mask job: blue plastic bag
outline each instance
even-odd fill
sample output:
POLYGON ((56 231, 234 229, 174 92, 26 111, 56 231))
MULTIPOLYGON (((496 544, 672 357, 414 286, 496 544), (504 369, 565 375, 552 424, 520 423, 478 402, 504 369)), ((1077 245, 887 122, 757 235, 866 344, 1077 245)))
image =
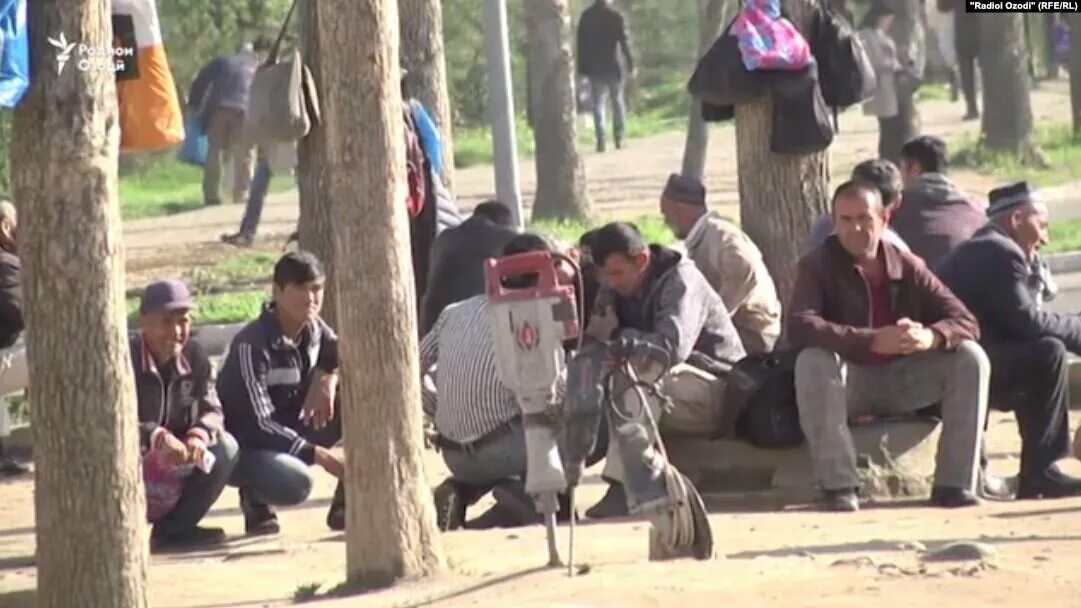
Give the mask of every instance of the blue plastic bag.
POLYGON ((185 137, 178 152, 178 159, 185 163, 204 167, 207 157, 208 151, 208 141, 203 129, 202 118, 198 113, 186 115, 184 122, 185 137))
POLYGON ((26 0, 0 0, 0 107, 15 108, 29 87, 29 75, 30 67, 28 30, 26 20, 26 0))

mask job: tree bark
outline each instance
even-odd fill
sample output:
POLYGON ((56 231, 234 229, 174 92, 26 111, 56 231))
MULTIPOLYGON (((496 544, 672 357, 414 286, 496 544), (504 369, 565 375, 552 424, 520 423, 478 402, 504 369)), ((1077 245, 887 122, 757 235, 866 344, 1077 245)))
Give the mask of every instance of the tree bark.
MULTIPOLYGON (((701 114, 701 101, 690 95, 690 104, 688 126, 682 165, 682 175, 701 180, 704 174, 709 140, 708 126, 701 114)), ((705 54, 721 32, 722 25, 725 20, 725 3, 721 0, 696 0, 700 27, 699 32, 698 59, 705 54)))
MULTIPOLYGON (((772 97, 767 97, 754 103, 736 106, 736 139, 741 223, 743 229, 761 249, 766 264, 776 284, 781 302, 788 303, 795 280, 797 263, 805 240, 814 221, 828 210, 829 160, 828 151, 804 155, 777 155, 770 150, 770 137, 772 126, 772 97)), ((787 15, 805 33, 809 26, 814 4, 805 0, 786 0, 783 5, 787 15)))
POLYGON ((37 606, 48 607, 83 606, 133 608, 148 606, 146 510, 140 471, 135 397, 126 335, 123 254, 117 188, 119 132, 115 81, 112 73, 77 70, 78 49, 58 76, 55 50, 45 39, 65 34, 66 39, 96 49, 112 48, 111 3, 104 0, 62 0, 28 3, 34 75, 31 88, 16 112, 12 146, 14 194, 22 215, 19 230, 31 394, 34 400, 35 490, 37 556, 37 606))
POLYGON ((1034 138, 1026 46, 1023 27, 1023 15, 1019 13, 988 13, 979 15, 981 38, 988 44, 981 44, 979 62, 982 76, 984 109, 982 120, 983 145, 991 149, 1013 153, 1023 162, 1039 162, 1039 155, 1034 138))
POLYGON ((1081 139, 1081 13, 1071 13, 1067 17, 1071 33, 1075 32, 1079 33, 1071 40, 1068 66, 1073 133, 1075 141, 1081 139))
POLYGON ((897 0, 895 8, 895 18, 889 32, 895 44, 899 61, 904 69, 897 79, 898 114, 884 121, 879 156, 899 165, 901 149, 905 143, 919 135, 921 130, 921 118, 915 100, 915 94, 925 74, 927 49, 921 0, 897 0))
MULTIPOLYGON (((331 238, 333 195, 329 184, 328 165, 329 156, 324 128, 315 127, 299 142, 297 178, 299 194, 298 244, 302 248, 315 254, 323 262, 327 278, 322 317, 330 326, 337 328, 337 308, 336 304, 337 266, 334 259, 331 238)), ((318 89, 322 93, 323 78, 321 64, 325 59, 321 49, 321 37, 315 26, 320 9, 320 2, 300 2, 297 11, 303 57, 311 72, 318 89)))
POLYGON ((317 39, 335 51, 320 57, 326 155, 325 176, 334 221, 331 226, 335 260, 363 261, 337 267, 338 316, 341 350, 347 501, 347 575, 350 582, 367 587, 386 586, 401 578, 431 575, 443 563, 431 492, 423 470, 419 367, 416 337, 416 317, 407 213, 402 201, 405 187, 404 144, 398 60, 399 37, 397 0, 325 0, 316 14, 317 39))
POLYGON ((584 167, 578 150, 573 58, 571 50, 568 0, 525 0, 523 7, 529 50, 529 75, 531 90, 540 94, 528 97, 534 122, 535 155, 537 190, 532 213, 533 219, 588 219, 592 214, 591 202, 586 192, 584 167))
POLYGON ((403 64, 409 72, 406 80, 408 89, 429 111, 440 130, 442 138, 443 160, 443 179, 452 190, 454 168, 452 126, 453 122, 449 100, 444 46, 442 4, 441 0, 400 0, 400 20, 403 64))

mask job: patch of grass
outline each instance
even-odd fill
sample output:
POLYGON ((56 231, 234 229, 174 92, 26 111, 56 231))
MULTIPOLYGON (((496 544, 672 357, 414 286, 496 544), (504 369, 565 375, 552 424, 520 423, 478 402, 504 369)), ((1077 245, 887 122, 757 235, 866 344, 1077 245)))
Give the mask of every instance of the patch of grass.
POLYGON ((927 83, 920 86, 916 93, 916 97, 917 101, 929 101, 933 100, 942 101, 950 101, 950 90, 948 84, 940 83, 927 83))
POLYGON ((1042 253, 1047 254, 1059 253, 1069 251, 1077 251, 1081 250, 1081 219, 1067 219, 1065 220, 1052 220, 1050 227, 1050 244, 1046 247, 1042 249, 1042 253))
POLYGON ((999 177, 1004 181, 1024 180, 1039 186, 1051 186, 1081 179, 1081 141, 1075 141, 1070 124, 1056 124, 1047 126, 1038 127, 1035 134, 1037 143, 1044 153, 1049 163, 1049 167, 1036 167, 1024 165, 1012 154, 988 150, 976 139, 970 136, 961 140, 953 157, 954 166, 969 168, 982 173, 999 177))
POLYGON ((319 591, 322 586, 322 583, 308 583, 306 584, 298 585, 294 591, 293 598, 293 603, 303 603, 317 600, 319 591))
MULTIPOLYGON (((202 194, 202 168, 181 163, 170 157, 164 157, 155 162, 141 164, 137 170, 119 179, 119 193, 122 219, 129 220, 170 215, 199 208, 203 205, 202 194)), ((296 186, 293 176, 273 176, 270 186, 270 192, 280 192, 296 186)))
MULTIPOLYGON (((608 221, 600 221, 587 224, 583 222, 565 220, 547 221, 531 222, 529 229, 536 232, 559 240, 569 244, 577 244, 582 234, 593 228, 598 228, 608 221)), ((659 216, 641 216, 633 221, 647 242, 665 245, 672 244, 676 240, 671 231, 659 216)))
MULTIPOLYGON (((194 325, 239 323, 252 320, 257 317, 261 310, 262 304, 267 300, 268 296, 266 289, 204 295, 196 294, 197 309, 193 313, 194 325)), ((137 322, 139 298, 135 297, 127 299, 127 306, 129 325, 134 328, 137 322)))
POLYGON ((262 287, 270 282, 273 268, 281 254, 262 252, 244 252, 216 263, 212 266, 196 268, 186 273, 184 277, 191 288, 200 293, 214 293, 242 288, 262 287))

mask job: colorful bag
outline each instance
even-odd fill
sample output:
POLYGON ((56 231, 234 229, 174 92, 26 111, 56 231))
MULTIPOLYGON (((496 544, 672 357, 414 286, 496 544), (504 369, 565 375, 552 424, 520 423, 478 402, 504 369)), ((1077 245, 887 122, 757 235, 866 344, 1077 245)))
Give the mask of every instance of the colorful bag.
POLYGON ((193 112, 185 117, 184 127, 185 138, 178 152, 178 160, 184 163, 199 166, 204 166, 207 158, 208 150, 208 139, 204 132, 203 122, 201 114, 193 112))
POLYGON ((142 460, 142 469, 147 502, 147 520, 152 523, 160 519, 169 513, 179 501, 187 478, 193 471, 193 465, 186 465, 178 467, 168 462, 161 450, 151 450, 145 453, 142 460))
POLYGON ((173 77, 169 68, 164 48, 154 0, 114 0, 112 18, 114 33, 114 44, 120 49, 133 51, 133 56, 117 56, 118 61, 123 61, 123 68, 117 71, 117 94, 119 105, 121 135, 120 152, 141 152, 166 150, 184 140, 183 117, 173 77))
POLYGON ((29 87, 29 74, 30 68, 28 31, 26 21, 26 0, 4 0, 0 6, 0 39, 3 43, 0 47, 0 107, 15 108, 29 87))
POLYGON ((805 69, 811 61, 809 44, 789 20, 781 16, 779 0, 746 0, 744 7, 740 12, 732 27, 732 33, 737 39, 744 65, 749 70, 783 70, 796 71, 805 69))

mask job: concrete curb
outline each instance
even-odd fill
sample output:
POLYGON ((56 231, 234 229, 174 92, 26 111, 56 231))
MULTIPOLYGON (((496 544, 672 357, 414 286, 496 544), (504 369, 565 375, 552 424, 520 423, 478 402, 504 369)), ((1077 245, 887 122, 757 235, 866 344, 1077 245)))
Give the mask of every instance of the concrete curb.
POLYGON ((1069 273, 1081 271, 1081 251, 1075 251, 1050 255, 1046 257, 1047 264, 1053 274, 1060 273, 1069 273))

